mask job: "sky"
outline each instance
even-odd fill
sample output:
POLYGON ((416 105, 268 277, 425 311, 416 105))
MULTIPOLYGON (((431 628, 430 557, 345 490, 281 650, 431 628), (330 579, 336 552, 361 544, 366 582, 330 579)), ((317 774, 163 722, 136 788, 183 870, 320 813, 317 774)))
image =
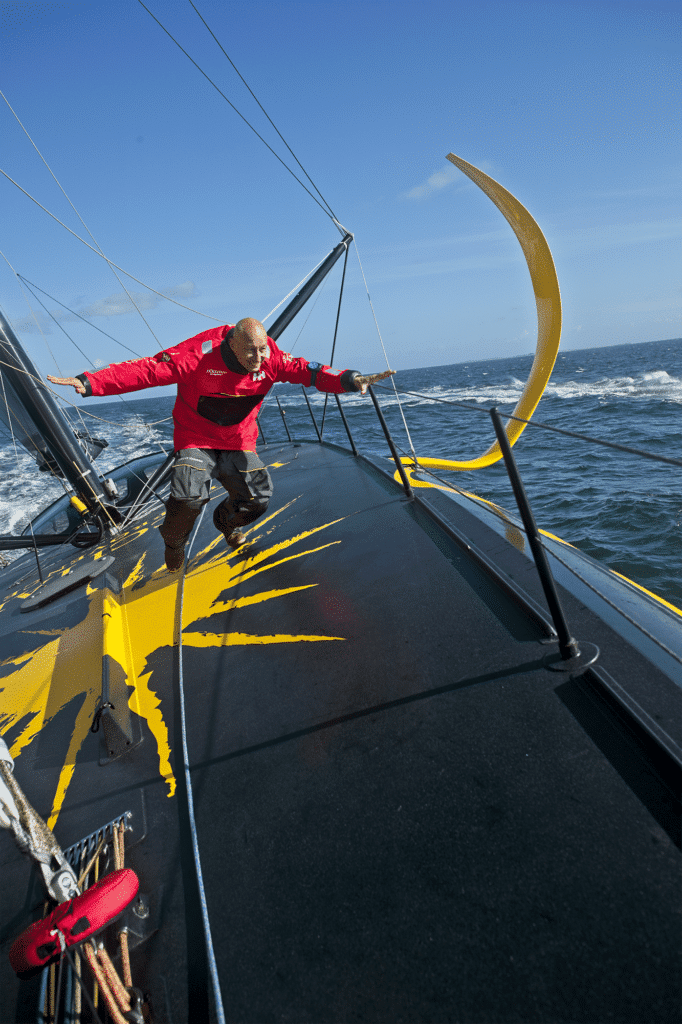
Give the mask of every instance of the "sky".
MULTIPOLYGON (((680 247, 680 4, 653 0, 564 0, 560 2, 356 0, 196 0, 196 8, 358 247, 349 257, 334 365, 365 371, 431 366, 532 353, 538 336, 535 300, 520 246, 503 216, 483 193, 444 158, 452 151, 495 178, 524 204, 544 231, 556 264, 563 305, 564 350, 680 337, 680 247)), ((41 373, 71 374, 163 349, 208 328, 250 315, 262 320, 340 240, 337 227, 204 76, 209 78, 302 179, 301 171, 188 0, 147 0, 147 6, 201 68, 200 72, 137 0, 0 3, 3 44, 0 109, 0 304, 41 373), (5 175, 78 234, 139 281, 118 274, 141 308, 146 324, 105 261, 53 220, 5 175), (146 285, 178 300, 192 313, 148 291, 146 285)), ((341 278, 340 261, 321 293, 283 334, 281 346, 313 360, 329 361, 341 278)))

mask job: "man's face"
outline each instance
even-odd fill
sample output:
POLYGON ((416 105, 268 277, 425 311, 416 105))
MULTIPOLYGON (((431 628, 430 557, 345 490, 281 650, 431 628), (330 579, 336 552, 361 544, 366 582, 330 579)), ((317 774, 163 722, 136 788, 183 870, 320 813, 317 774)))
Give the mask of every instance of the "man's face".
POLYGON ((250 372, 255 372, 259 370, 263 361, 269 356, 269 347, 267 341, 267 335, 254 332, 249 334, 236 332, 229 342, 230 347, 241 365, 250 372))

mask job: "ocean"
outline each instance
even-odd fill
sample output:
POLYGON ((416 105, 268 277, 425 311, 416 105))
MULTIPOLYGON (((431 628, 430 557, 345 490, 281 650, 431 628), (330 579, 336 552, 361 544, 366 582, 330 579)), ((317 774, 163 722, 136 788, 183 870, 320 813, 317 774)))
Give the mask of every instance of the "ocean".
MULTIPOLYGON (((682 458, 682 339, 560 352, 549 384, 532 420, 514 447, 516 460, 539 527, 555 534, 677 606, 682 608, 682 468, 547 431, 533 424, 545 424, 667 457, 682 458)), ((495 439, 487 409, 496 405, 502 414, 511 413, 523 389, 534 357, 530 355, 399 371, 394 379, 401 395, 400 404, 417 455, 463 460, 480 456, 495 439)), ((99 419, 82 416, 92 434, 110 442, 96 463, 105 472, 136 456, 172 447, 171 398, 150 396, 125 396, 125 401, 89 405, 99 419)), ((38 470, 29 455, 16 452, 7 431, 0 427, 0 533, 20 533, 32 517, 63 492, 61 484, 38 470)), ((316 437, 300 386, 277 385, 270 393, 261 414, 262 432, 268 443, 285 437, 277 396, 293 438, 316 437)), ((502 463, 472 472, 439 473, 443 478, 517 513, 505 467, 502 463)), ((386 456, 387 447, 369 397, 350 397, 343 402, 359 450, 386 456)), ((385 381, 377 392, 396 443, 405 454, 410 450, 398 402, 385 381)), ((324 430, 325 439, 349 446, 334 400, 329 399, 324 430)), ((308 392, 319 425, 325 400, 319 392, 308 392)), ((85 413, 87 401, 78 406, 85 413)))

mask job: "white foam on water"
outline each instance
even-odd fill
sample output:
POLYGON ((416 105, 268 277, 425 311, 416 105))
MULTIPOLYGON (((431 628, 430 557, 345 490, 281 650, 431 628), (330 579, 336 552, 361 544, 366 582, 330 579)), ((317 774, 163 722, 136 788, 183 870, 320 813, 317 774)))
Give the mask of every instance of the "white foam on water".
MULTIPOLYGON (((0 533, 17 535, 22 533, 28 523, 65 492, 66 486, 51 474, 39 470, 34 459, 18 444, 16 454, 11 438, 0 438, 0 533)), ((98 423, 94 419, 88 426, 93 436, 104 436, 110 445, 102 451, 95 464, 100 474, 105 475, 121 464, 143 455, 172 449, 172 423, 149 427, 139 415, 134 415, 122 423, 98 423)), ((22 553, 5 552, 3 557, 11 559, 22 553)))
MULTIPOLYGON (((573 400, 586 398, 609 399, 625 398, 639 400, 659 399, 682 404, 682 378, 671 376, 665 369, 632 376, 606 377, 591 381, 582 377, 576 380, 550 381, 543 394, 562 400, 573 400)), ((401 394, 401 402, 418 405, 436 404, 439 400, 476 404, 517 404, 527 383, 513 377, 507 382, 486 383, 462 387, 433 386, 426 389, 405 387, 406 391, 418 392, 420 398, 412 394, 401 394)), ((382 396, 382 404, 396 404, 395 397, 384 392, 382 396)))
POLYGON ((607 377, 594 381, 585 380, 556 383, 550 380, 545 393, 560 399, 577 399, 591 397, 600 399, 623 398, 639 400, 658 399, 682 404, 682 379, 672 376, 665 370, 647 372, 636 376, 607 377))

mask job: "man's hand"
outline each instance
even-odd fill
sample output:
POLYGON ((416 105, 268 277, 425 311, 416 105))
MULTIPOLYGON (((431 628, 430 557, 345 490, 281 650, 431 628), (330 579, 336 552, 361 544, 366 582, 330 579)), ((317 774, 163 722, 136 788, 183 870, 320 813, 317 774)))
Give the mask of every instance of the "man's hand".
POLYGON ((394 374, 397 371, 388 370, 381 373, 368 375, 359 375, 354 378, 354 382, 356 386, 356 390, 359 390, 363 396, 366 392, 368 387, 394 374))
POLYGON ((85 388, 82 382, 74 377, 66 378, 61 378, 47 375, 47 379, 52 383, 67 386, 73 386, 79 394, 85 394, 85 388))

